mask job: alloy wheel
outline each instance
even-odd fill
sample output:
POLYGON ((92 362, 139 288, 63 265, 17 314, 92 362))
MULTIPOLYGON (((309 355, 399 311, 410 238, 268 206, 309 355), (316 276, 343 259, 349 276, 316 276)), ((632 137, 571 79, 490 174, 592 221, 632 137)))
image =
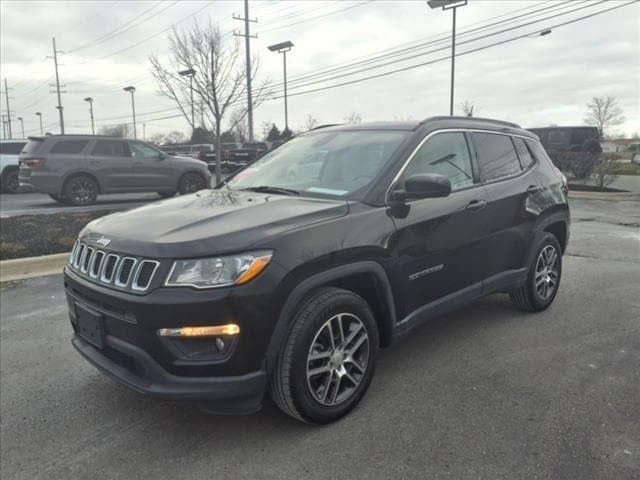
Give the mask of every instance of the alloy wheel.
POLYGON ((558 251, 551 245, 546 245, 539 254, 536 264, 535 277, 535 289, 538 296, 543 300, 549 299, 557 288, 559 276, 558 263, 558 251))
POLYGON ((369 334, 363 322, 356 316, 349 313, 342 313, 333 316, 320 327, 314 338, 308 353, 306 369, 307 383, 313 398, 321 404, 330 406, 340 404, 351 397, 364 378, 369 359, 369 334))
POLYGON ((92 203, 94 199, 95 195, 95 188, 93 184, 90 180, 86 179, 79 179, 74 182, 71 189, 72 196, 76 203, 82 205, 92 203))

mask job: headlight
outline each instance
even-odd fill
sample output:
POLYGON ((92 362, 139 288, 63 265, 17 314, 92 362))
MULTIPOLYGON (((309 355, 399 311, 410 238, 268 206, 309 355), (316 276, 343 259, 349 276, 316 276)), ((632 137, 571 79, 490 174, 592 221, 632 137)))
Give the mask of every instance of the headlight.
POLYGON ((189 286, 201 289, 212 288, 234 285, 240 285, 248 282, 257 276, 267 267, 272 257, 272 251, 258 251, 237 255, 198 259, 178 260, 174 262, 165 284, 167 286, 189 286))

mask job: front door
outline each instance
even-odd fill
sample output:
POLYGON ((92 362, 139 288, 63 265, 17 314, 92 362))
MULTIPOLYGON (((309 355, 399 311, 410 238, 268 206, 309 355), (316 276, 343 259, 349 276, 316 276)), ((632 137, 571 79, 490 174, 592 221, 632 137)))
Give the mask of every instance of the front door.
POLYGON ((433 135, 426 140, 406 167, 397 184, 397 188, 402 188, 405 179, 414 174, 435 173, 447 176, 452 183, 452 192, 448 197, 416 200, 407 202, 408 211, 403 219, 396 214, 393 218, 397 230, 393 240, 392 248, 397 256, 397 266, 392 274, 395 285, 401 286, 398 290, 398 302, 399 318, 405 317, 424 305, 458 292, 479 293, 485 273, 482 258, 482 250, 487 230, 486 206, 488 201, 486 190, 479 182, 473 168, 466 137, 463 132, 441 132, 433 135))
POLYGON ((165 156, 161 152, 142 142, 134 141, 129 141, 128 144, 131 154, 131 158, 133 163, 133 171, 135 180, 140 190, 157 191, 158 189, 169 188, 175 189, 176 182, 172 175, 172 168, 165 161, 165 156))

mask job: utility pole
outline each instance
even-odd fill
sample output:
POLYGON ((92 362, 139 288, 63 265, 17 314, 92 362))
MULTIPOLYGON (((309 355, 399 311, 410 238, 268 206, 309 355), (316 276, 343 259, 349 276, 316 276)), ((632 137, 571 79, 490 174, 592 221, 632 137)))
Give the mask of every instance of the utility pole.
POLYGON ((6 130, 6 126, 5 115, 3 115, 1 116, 2 120, 2 131, 3 139, 7 139, 6 130))
POLYGON ((123 89, 123 90, 129 92, 131 95, 132 110, 133 120, 133 127, 134 139, 137 139, 136 118, 135 109, 134 94, 136 89, 132 86, 128 86, 124 88, 123 89))
MULTIPOLYGON (((6 104, 7 118, 7 128, 8 138, 10 139, 12 138, 11 121, 11 115, 9 101, 9 96, 8 89, 7 80, 5 77, 4 81, 5 91, 6 104)), ((7 136, 4 137, 7 138, 7 136)))
POLYGON ((58 67, 57 53, 55 37, 52 38, 53 50, 53 58, 55 67, 56 87, 58 104, 56 108, 59 110, 59 115, 61 135, 65 133, 64 124, 63 107, 61 101, 61 94, 58 67))
POLYGON ((24 139, 25 137, 24 126, 23 117, 17 117, 18 121, 20 121, 21 127, 21 131, 22 135, 21 138, 24 139))
POLYGON ((287 72, 286 53, 291 50, 294 45, 291 41, 285 41, 268 47, 269 50, 283 54, 284 86, 284 100, 285 122, 285 130, 288 130, 288 116, 287 93, 287 72))
POLYGON ((249 19, 249 5, 248 0, 244 0, 244 18, 241 17, 234 14, 232 19, 244 21, 245 27, 245 34, 234 32, 234 36, 241 36, 245 38, 246 71, 247 97, 247 109, 248 125, 249 141, 254 141, 253 128, 253 109, 252 102, 251 79, 251 65, 250 42, 250 38, 257 38, 257 35, 250 35, 250 22, 257 23, 257 19, 249 19))
POLYGON ((144 123, 142 124, 143 128, 143 141, 146 141, 146 124, 144 123))

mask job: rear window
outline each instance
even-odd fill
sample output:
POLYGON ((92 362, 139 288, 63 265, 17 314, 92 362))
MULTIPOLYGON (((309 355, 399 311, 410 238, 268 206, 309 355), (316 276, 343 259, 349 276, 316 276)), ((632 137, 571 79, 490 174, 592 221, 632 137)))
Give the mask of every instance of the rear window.
POLYGON ((571 134, 570 130, 566 129, 555 129, 549 131, 548 135, 547 140, 550 145, 570 145, 571 134))
POLYGON ((487 181, 495 180, 511 176, 520 173, 521 167, 513 144, 509 136, 496 134, 484 133, 472 133, 476 149, 478 161, 483 179, 487 181))
POLYGON ((16 155, 20 153, 26 144, 26 142, 9 142, 7 143, 0 143, 0 153, 5 154, 11 154, 16 155))
POLYGON ((107 140, 102 141, 98 141, 94 147, 91 155, 98 156, 117 156, 121 157, 125 155, 123 143, 119 141, 107 140))
POLYGON ((522 138, 513 137, 513 141, 515 145, 521 165, 523 169, 528 169, 535 161, 525 142, 522 138))
POLYGON ((50 153, 55 154, 76 154, 81 152, 85 147, 88 143, 88 140, 68 140, 64 141, 59 141, 51 148, 50 153))
POLYGON ((20 153, 27 154, 31 154, 35 152, 42 144, 43 140, 37 139, 33 139, 35 140, 29 140, 26 144, 23 149, 20 153))

